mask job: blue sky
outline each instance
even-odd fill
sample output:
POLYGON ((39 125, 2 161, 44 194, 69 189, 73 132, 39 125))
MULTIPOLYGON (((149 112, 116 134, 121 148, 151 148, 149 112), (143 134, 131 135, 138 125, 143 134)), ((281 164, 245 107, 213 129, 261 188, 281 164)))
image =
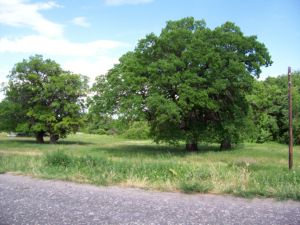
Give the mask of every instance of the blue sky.
POLYGON ((159 33, 168 20, 175 20, 185 17, 192 16, 198 19, 204 19, 208 27, 213 28, 229 21, 236 23, 246 35, 257 35, 259 41, 263 42, 269 50, 274 63, 271 67, 263 69, 262 78, 283 74, 287 72, 287 67, 291 66, 293 70, 300 70, 300 0, 251 0, 246 1, 238 0, 87 0, 83 1, 75 0, 48 1, 44 0, 0 0, 0 82, 7 82, 6 76, 16 62, 35 54, 41 54, 48 58, 54 59, 66 69, 87 75, 93 80, 96 75, 103 74, 116 63, 121 55, 134 48, 138 41, 150 32, 159 33))

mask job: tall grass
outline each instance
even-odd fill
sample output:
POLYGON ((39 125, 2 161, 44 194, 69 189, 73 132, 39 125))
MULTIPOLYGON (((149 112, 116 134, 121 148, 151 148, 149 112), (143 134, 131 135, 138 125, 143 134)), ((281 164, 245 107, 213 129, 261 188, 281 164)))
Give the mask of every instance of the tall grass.
POLYGON ((215 193, 220 194, 224 193, 247 197, 258 196, 300 200, 300 180, 299 147, 295 147, 295 166, 293 171, 287 170, 286 146, 272 143, 268 144, 244 144, 231 151, 221 152, 213 145, 205 145, 201 146, 202 151, 198 153, 188 153, 183 150, 183 146, 173 147, 162 145, 158 146, 148 141, 132 141, 116 137, 91 135, 74 135, 57 145, 42 145, 36 144, 30 139, 9 139, 5 137, 0 137, 0 172, 17 172, 52 179, 61 179, 100 185, 115 185, 137 187, 167 191, 180 191, 190 193, 215 193))

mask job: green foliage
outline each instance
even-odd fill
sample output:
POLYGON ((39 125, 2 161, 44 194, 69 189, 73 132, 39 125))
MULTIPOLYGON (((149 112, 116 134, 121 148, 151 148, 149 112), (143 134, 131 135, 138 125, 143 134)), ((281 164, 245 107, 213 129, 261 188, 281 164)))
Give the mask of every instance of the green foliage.
POLYGON ((120 62, 104 76, 97 77, 93 90, 95 94, 91 108, 99 114, 117 115, 129 121, 140 120, 147 120, 150 125, 150 134, 156 142, 163 141, 174 143, 184 139, 189 143, 196 143, 200 140, 211 140, 221 142, 225 141, 229 143, 241 141, 243 134, 248 111, 246 96, 252 89, 254 78, 259 76, 261 66, 268 66, 272 63, 268 52, 265 46, 257 40, 256 36, 245 36, 235 24, 228 22, 212 30, 207 28, 204 21, 197 21, 192 18, 186 18, 176 21, 169 21, 158 37, 152 33, 141 39, 133 52, 129 52, 120 58, 120 62))
MULTIPOLYGON (((263 81, 257 81, 254 86, 253 93, 247 97, 251 106, 252 114, 251 120, 254 122, 254 133, 253 140, 260 143, 267 141, 275 141, 283 143, 287 143, 289 138, 288 137, 288 98, 287 94, 288 86, 288 82, 287 75, 283 75, 276 77, 270 77, 263 81)), ((293 118, 294 140, 295 144, 300 144, 300 127, 299 123, 300 97, 300 73, 295 71, 292 75, 293 93, 292 91, 293 105, 293 118)))
MULTIPOLYGON (((5 127, 5 130, 13 130, 34 133, 39 141, 43 141, 43 137, 47 132, 51 138, 51 142, 55 142, 59 138, 64 138, 68 133, 77 131, 82 122, 82 115, 84 106, 84 102, 83 98, 86 94, 88 88, 87 83, 87 78, 80 75, 70 73, 62 70, 60 66, 55 62, 49 59, 44 60, 42 56, 37 55, 16 64, 9 75, 9 81, 8 85, 5 89, 6 98, 2 104, 6 104, 6 109, 3 114, 11 119, 16 118, 13 123, 5 127), (15 108, 19 109, 16 115, 15 108)), ((0 112, 0 118, 3 123, 10 123, 11 120, 6 121, 0 112)))
POLYGON ((5 99, 0 102, 0 131, 4 131, 8 132, 13 131, 20 131, 25 132, 27 131, 26 127, 21 127, 22 125, 25 126, 21 123, 25 120, 25 116, 22 110, 21 105, 13 102, 6 99, 5 99))
POLYGON ((114 117, 107 114, 100 114, 96 112, 95 112, 93 107, 89 107, 89 111, 85 116, 84 122, 84 127, 80 130, 86 133, 92 134, 96 134, 105 135, 103 134, 112 135, 121 135, 126 131, 128 130, 129 126, 129 125, 128 121, 121 118, 112 118, 114 117))
POLYGON ((130 139, 139 139, 144 140, 142 139, 147 139, 149 138, 149 134, 150 130, 148 125, 146 121, 134 121, 130 127, 123 133, 123 136, 130 139))

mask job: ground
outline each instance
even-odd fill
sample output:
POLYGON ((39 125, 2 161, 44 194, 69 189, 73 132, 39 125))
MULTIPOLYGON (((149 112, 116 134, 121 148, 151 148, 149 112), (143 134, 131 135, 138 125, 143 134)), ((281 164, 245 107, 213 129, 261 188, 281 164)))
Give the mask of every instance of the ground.
POLYGON ((229 225, 234 224, 238 225, 249 224, 297 225, 300 224, 300 202, 290 201, 277 201, 270 199, 245 199, 227 196, 222 196, 207 194, 194 194, 190 195, 177 193, 146 191, 140 189, 113 187, 100 187, 59 181, 34 179, 22 176, 14 176, 7 174, 2 174, 0 177, 0 225, 43 224, 59 225, 68 224, 162 224, 224 224, 229 225))
POLYGON ((252 143, 246 143, 238 145, 231 151, 219 151, 218 145, 201 143, 199 153, 186 153, 183 144, 178 146, 157 145, 150 140, 130 140, 113 136, 78 134, 70 136, 56 145, 44 144, 36 144, 33 138, 7 137, 4 133, 0 137, 0 172, 11 172, 49 179, 57 179, 104 186, 136 187, 149 190, 155 190, 171 192, 206 193, 217 194, 228 194, 246 197, 268 197, 282 199, 300 200, 300 146, 294 146, 294 170, 288 170, 287 156, 288 146, 275 143, 256 144, 252 143))

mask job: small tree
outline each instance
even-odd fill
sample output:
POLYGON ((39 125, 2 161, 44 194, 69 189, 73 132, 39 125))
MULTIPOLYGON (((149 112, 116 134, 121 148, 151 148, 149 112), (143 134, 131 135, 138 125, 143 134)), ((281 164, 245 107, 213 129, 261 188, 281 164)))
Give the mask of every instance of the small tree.
POLYGON ((244 36, 239 27, 229 22, 212 30, 207 28, 204 21, 197 21, 192 18, 185 18, 178 21, 169 21, 159 36, 152 34, 147 35, 144 39, 140 40, 135 50, 122 56, 119 63, 103 77, 98 77, 93 89, 96 93, 94 100, 100 111, 112 113, 133 120, 139 118, 146 119, 149 123, 151 128, 150 132, 155 141, 166 141, 172 143, 182 139, 186 141, 186 149, 193 151, 198 149, 197 144, 199 140, 209 139, 220 142, 222 148, 231 148, 231 143, 239 141, 244 122, 248 109, 246 94, 250 92, 254 78, 259 76, 261 66, 267 66, 271 64, 270 57, 266 48, 262 43, 258 42, 255 36, 244 36))
POLYGON ((63 71, 59 65, 55 61, 48 59, 44 60, 42 56, 36 55, 15 65, 11 72, 8 85, 5 90, 7 96, 5 101, 19 108, 22 115, 18 117, 18 123, 14 126, 14 130, 21 130, 33 133, 38 143, 44 143, 44 134, 50 134, 50 143, 55 143, 60 138, 65 137, 68 133, 77 131, 82 121, 81 115, 84 108, 84 101, 83 97, 86 96, 88 87, 87 82, 87 78, 80 75, 74 74, 67 71, 63 71))

